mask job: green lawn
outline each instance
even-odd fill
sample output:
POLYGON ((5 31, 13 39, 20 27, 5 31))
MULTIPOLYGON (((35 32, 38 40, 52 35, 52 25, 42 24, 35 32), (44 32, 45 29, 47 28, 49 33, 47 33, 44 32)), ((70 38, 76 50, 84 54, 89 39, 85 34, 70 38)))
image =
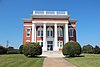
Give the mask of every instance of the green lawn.
POLYGON ((7 55, 0 55, 0 67, 42 67, 44 58, 28 58, 23 55, 19 54, 11 54, 7 55))
POLYGON ((79 67, 100 67, 100 54, 83 54, 81 55, 85 57, 77 57, 69 58, 65 58, 65 59, 74 64, 78 66, 79 67))

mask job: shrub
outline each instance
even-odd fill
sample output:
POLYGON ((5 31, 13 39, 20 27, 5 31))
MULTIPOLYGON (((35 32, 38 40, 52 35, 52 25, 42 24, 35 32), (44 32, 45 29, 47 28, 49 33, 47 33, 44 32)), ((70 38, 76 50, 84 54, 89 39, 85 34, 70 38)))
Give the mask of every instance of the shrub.
POLYGON ((85 53, 93 54, 93 46, 89 44, 84 46, 83 47, 82 52, 85 53))
POLYGON ((7 54, 19 54, 19 50, 18 49, 14 49, 10 50, 8 48, 7 54))
POLYGON ((2 46, 0 46, 0 54, 6 54, 7 53, 7 49, 2 46))
POLYGON ((94 54, 100 54, 100 50, 99 46, 96 45, 94 49, 94 54))
POLYGON ((42 53, 42 49, 41 46, 37 43, 31 43, 29 44, 25 44, 23 47, 23 53, 25 56, 29 56, 33 57, 39 55, 43 54, 42 53))
POLYGON ((20 55, 21 54, 23 54, 23 46, 22 44, 19 48, 20 55))
POLYGON ((68 56, 79 56, 81 53, 81 47, 79 43, 77 42, 67 42, 64 46, 62 50, 63 55, 68 56))

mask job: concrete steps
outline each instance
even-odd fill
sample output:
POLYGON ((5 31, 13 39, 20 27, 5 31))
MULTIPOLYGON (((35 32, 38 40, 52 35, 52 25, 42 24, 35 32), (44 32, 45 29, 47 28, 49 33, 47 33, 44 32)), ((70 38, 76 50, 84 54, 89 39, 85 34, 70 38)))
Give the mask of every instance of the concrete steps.
POLYGON ((41 56, 48 57, 64 57, 64 56, 61 51, 46 51, 44 52, 43 52, 41 56))

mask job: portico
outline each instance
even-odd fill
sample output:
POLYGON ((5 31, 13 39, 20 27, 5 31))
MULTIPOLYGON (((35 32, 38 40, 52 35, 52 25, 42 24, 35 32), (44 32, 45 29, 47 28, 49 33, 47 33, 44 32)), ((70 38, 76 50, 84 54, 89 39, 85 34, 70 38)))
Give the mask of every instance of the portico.
MULTIPOLYGON (((33 13, 31 17, 33 19, 25 19, 23 20, 25 24, 24 25, 24 29, 26 29, 26 32, 24 32, 24 43, 29 42, 35 42, 39 43, 42 47, 43 51, 58 51, 62 49, 65 43, 66 43, 71 40, 73 40, 74 35, 73 34, 74 32, 71 31, 72 35, 73 35, 70 39, 70 31, 69 29, 71 25, 69 25, 73 22, 77 22, 75 21, 77 20, 67 20, 69 19, 69 15, 68 15, 67 11, 33 11, 33 13), (25 38, 25 35, 29 35, 27 36, 25 38), (71 22, 69 21, 73 21, 71 22)), ((73 30, 75 29, 73 28, 72 28, 73 30)), ((71 24, 74 25, 76 24, 71 24)))

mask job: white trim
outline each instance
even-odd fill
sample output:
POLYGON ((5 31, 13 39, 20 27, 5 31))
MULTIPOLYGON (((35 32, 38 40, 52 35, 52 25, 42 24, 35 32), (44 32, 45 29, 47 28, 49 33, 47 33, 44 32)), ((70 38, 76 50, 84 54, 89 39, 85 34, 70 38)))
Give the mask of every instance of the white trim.
POLYGON ((52 23, 56 24, 55 23, 59 24, 60 23, 60 24, 64 23, 64 24, 69 22, 60 22, 58 20, 58 22, 46 21, 35 21, 31 23, 37 23, 35 24, 39 23, 44 24, 45 23, 49 24, 48 23, 52 24, 52 23))
POLYGON ((24 26, 33 26, 30 24, 24 24, 24 26))

